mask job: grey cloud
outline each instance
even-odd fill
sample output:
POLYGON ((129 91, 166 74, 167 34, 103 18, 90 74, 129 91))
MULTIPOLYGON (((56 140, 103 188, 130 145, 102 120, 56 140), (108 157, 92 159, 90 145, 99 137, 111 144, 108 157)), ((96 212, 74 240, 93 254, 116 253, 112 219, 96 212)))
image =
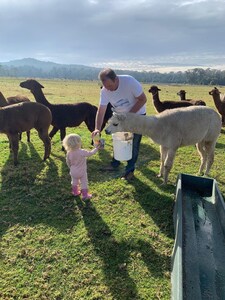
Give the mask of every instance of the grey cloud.
POLYGON ((0 59, 7 56, 11 59, 20 57, 51 58, 60 62, 73 63, 92 63, 104 60, 147 59, 157 56, 181 55, 183 53, 197 53, 208 52, 217 54, 223 51, 225 44, 223 37, 225 32, 224 19, 225 8, 221 1, 173 1, 169 0, 157 1, 129 1, 116 0, 112 1, 100 0, 65 1, 57 0, 46 0, 42 2, 22 0, 14 6, 0 3, 0 38, 1 42, 0 59))

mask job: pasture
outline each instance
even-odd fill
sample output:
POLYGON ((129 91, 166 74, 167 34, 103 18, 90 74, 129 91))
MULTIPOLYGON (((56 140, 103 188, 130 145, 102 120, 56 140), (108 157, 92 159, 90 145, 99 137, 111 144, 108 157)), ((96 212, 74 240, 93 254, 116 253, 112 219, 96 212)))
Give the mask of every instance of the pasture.
MULTIPOLYGON (((118 178, 123 172, 123 163, 118 172, 101 172, 100 168, 108 164, 112 154, 111 136, 102 135, 106 142, 105 149, 88 159, 89 188, 94 198, 89 202, 85 203, 71 195, 70 178, 58 132, 52 139, 52 154, 46 162, 42 162, 43 146, 35 130, 31 130, 31 143, 27 144, 25 132, 19 147, 19 163, 17 167, 13 166, 12 156, 9 152, 7 137, 0 134, 0 232, 1 236, 0 257, 0 299, 76 300, 107 300, 170 299, 170 285, 171 255, 174 241, 173 222, 172 218, 176 178, 180 172, 196 175, 200 164, 199 156, 194 146, 178 149, 173 168, 169 176, 169 185, 161 186, 162 180, 155 177, 159 169, 159 146, 155 144, 147 137, 143 137, 134 181, 128 183, 118 178)), ((37 79, 44 87, 43 92, 50 103, 74 103, 84 101, 98 105, 100 86, 97 82, 37 79)), ((212 88, 211 86, 178 86, 159 85, 161 91, 159 95, 161 100, 178 100, 177 92, 181 89, 187 90, 187 98, 203 99, 211 107, 215 108, 212 98, 208 93, 212 88)), ((209 175, 217 180, 222 194, 225 195, 225 176, 224 172, 225 156, 225 132, 223 128, 216 147, 215 160, 209 175)), ((19 84, 24 78, 0 78, 0 90, 6 98, 20 93, 34 101, 32 94, 27 90, 20 88, 19 84)), ((75 132, 81 135, 84 149, 91 149, 91 136, 83 123, 80 127, 67 129, 67 133, 75 132)), ((152 95, 147 92, 151 84, 143 84, 148 99, 147 114, 156 114, 152 102, 152 95)), ((225 88, 218 87, 224 94, 225 88)))

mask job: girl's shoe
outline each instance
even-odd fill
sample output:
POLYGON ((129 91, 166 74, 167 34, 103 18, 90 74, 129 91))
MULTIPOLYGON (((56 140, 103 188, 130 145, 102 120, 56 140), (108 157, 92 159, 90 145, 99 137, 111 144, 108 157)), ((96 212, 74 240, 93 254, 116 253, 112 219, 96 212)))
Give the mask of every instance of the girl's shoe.
POLYGON ((78 187, 79 186, 73 186, 72 189, 72 194, 75 196, 79 196, 81 193, 78 187))
POLYGON ((87 200, 92 198, 92 194, 90 194, 88 193, 88 189, 82 189, 81 192, 82 196, 82 200, 87 200))

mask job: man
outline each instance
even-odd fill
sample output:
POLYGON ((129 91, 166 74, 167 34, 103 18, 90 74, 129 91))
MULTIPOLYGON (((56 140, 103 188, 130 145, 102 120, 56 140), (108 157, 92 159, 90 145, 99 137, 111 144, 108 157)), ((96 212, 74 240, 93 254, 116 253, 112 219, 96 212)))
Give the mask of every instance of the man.
MULTIPOLYGON (((111 69, 108 68, 103 70, 99 74, 99 78, 101 81, 103 86, 101 90, 100 102, 96 118, 95 130, 93 131, 92 136, 93 137, 98 133, 100 133, 104 117, 108 103, 112 103, 111 104, 116 112, 130 112, 140 114, 146 114, 146 103, 147 99, 144 93, 141 85, 136 79, 131 76, 127 75, 118 75, 111 69)), ((138 156, 139 152, 139 148, 142 136, 143 135, 138 134, 134 134, 133 142, 132 159, 128 161, 125 170, 125 172, 121 179, 129 180, 133 178, 134 174, 135 166, 138 156)), ((113 158, 109 167, 104 170, 114 170, 120 166, 120 162, 113 158)))

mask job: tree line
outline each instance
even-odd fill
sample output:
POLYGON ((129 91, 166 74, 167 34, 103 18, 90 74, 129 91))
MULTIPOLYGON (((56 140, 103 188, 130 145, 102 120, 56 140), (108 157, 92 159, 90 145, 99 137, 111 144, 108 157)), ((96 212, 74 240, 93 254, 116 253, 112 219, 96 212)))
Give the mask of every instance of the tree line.
MULTIPOLYGON (((185 71, 163 73, 152 71, 146 71, 138 72, 140 71, 118 70, 115 71, 119 74, 129 74, 133 76, 141 82, 147 83, 151 82, 152 83, 178 84, 215 85, 225 85, 225 70, 221 70, 208 68, 206 69, 199 68, 196 68, 185 71)), ((0 65, 0 77, 19 77, 42 78, 68 79, 75 80, 97 80, 100 69, 98 68, 84 66, 74 65, 63 65, 55 66, 50 69, 44 69, 40 67, 28 66, 8 66, 0 65)))

